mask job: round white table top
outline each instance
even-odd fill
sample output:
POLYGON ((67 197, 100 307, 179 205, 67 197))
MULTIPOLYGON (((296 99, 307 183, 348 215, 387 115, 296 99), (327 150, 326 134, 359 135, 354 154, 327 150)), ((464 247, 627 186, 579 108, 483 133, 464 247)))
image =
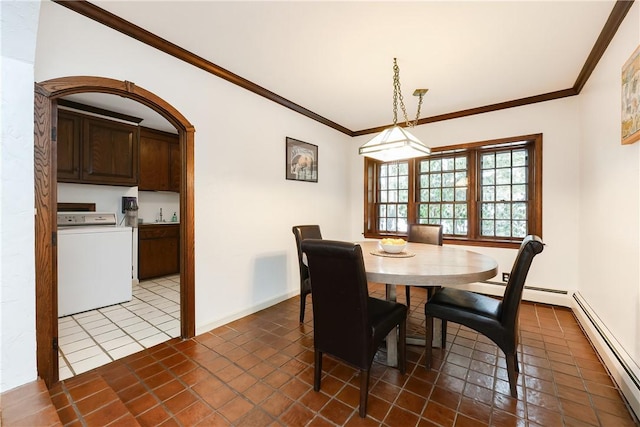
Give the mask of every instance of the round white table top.
POLYGON ((368 241, 358 242, 362 248, 363 255, 368 281, 389 284, 424 286, 453 285, 465 284, 490 279, 496 275, 498 267, 496 261, 485 255, 459 248, 408 242, 404 252, 408 255, 415 254, 415 256, 403 257, 373 255, 372 252, 379 253, 379 241, 368 241))

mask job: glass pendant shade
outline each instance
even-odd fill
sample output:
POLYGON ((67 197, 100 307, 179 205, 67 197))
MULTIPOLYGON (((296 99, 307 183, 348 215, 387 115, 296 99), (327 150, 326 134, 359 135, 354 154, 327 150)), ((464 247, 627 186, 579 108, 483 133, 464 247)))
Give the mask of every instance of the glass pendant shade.
POLYGON ((359 148, 359 154, 381 161, 386 162, 398 160, 425 156, 430 154, 431 150, 413 135, 404 128, 396 125, 386 129, 359 148))

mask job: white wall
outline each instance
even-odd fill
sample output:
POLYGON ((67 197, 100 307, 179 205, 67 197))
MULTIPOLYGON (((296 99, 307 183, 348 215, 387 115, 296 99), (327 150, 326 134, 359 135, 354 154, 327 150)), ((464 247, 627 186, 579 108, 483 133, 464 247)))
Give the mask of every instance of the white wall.
MULTIPOLYGON (((574 97, 419 126, 414 129, 414 134, 424 142, 433 147, 538 133, 543 133, 543 233, 542 238, 546 245, 542 254, 537 257, 530 270, 527 285, 557 290, 574 291, 578 285, 578 217, 579 170, 576 158, 580 142, 578 108, 578 99, 574 97)), ((363 220, 363 160, 357 154, 357 147, 367 141, 367 137, 358 137, 351 142, 351 196, 354 201, 352 205, 351 224, 352 238, 362 238, 363 220)), ((494 280, 500 281, 501 272, 509 272, 516 254, 516 249, 466 247, 466 249, 489 255, 499 262, 499 274, 494 280)), ((534 291, 525 291, 525 298, 569 305, 568 298, 534 291)), ((503 292, 504 288, 496 286, 494 292, 503 292)))
MULTIPOLYGON (((326 238, 361 240, 362 234, 363 163, 356 150, 368 137, 352 139, 154 50, 51 2, 35 3, 3 1, 2 6, 2 128, 0 246, 2 264, 2 375, 0 392, 35 379, 35 355, 33 229, 32 81, 72 75, 94 75, 132 81, 168 101, 196 126, 195 184, 196 212, 196 322, 199 330, 221 323, 274 300, 297 293, 298 277, 291 225, 303 223, 319 223, 326 238), (319 184, 284 180, 284 140, 287 135, 319 146, 319 184), (6 50, 7 10, 20 7, 9 22, 27 32, 11 34, 20 49, 6 50), (34 78, 33 77, 33 37, 39 24, 34 78), (6 319, 19 317, 24 320, 6 327, 6 319), (39 23, 34 15, 40 6, 42 13, 39 23), (11 77, 11 86, 4 84, 11 77)), ((637 45, 637 4, 632 22, 627 18, 615 43, 585 90, 583 112, 576 97, 421 126, 414 133, 435 146, 543 132, 543 238, 547 245, 532 267, 529 285, 582 292, 631 353, 638 356, 638 257, 639 145, 619 147, 619 97, 619 66, 637 45), (604 222, 600 207, 611 200, 616 207, 603 212, 612 222, 604 222), (623 264, 607 254, 622 254, 623 264), (619 227, 624 223, 630 232, 623 234, 619 227), (612 201, 607 191, 619 196, 612 201), (606 299, 599 289, 607 287, 606 299)), ((497 258, 501 271, 508 271, 515 254, 514 250, 470 248, 497 258)))
POLYGON ((35 81, 71 75, 93 75, 131 81, 161 97, 180 111, 195 127, 195 217, 196 327, 201 331, 245 314, 272 302, 296 294, 299 290, 296 252, 291 228, 294 224, 318 223, 327 238, 348 238, 349 223, 344 220, 349 204, 347 164, 348 137, 287 109, 155 50, 53 3, 42 2, 35 67, 35 81), (308 183, 285 180, 284 144, 287 135, 319 146, 319 183, 308 183), (78 37, 78 34, 91 34, 91 37, 78 37))
MULTIPOLYGON (((580 198, 579 294, 592 309, 623 354, 629 356, 636 375, 640 374, 640 143, 621 146, 621 70, 623 65, 638 46, 640 41, 640 7, 636 2, 630 11, 582 92, 581 99, 581 118, 582 140, 579 154, 580 180, 580 198)), ((640 391, 636 390, 637 395, 640 400, 640 391)))
POLYGON ((96 212, 116 212, 118 224, 124 225, 123 221, 124 215, 122 212, 122 196, 138 197, 138 192, 137 187, 114 186, 70 183, 59 183, 57 186, 57 194, 58 202, 73 203, 96 203, 96 212))
POLYGON ((1 51, 1 79, 0 92, 1 100, 0 123, 1 128, 0 149, 0 375, 0 393, 22 384, 36 379, 35 289, 34 229, 33 136, 33 91, 34 59, 39 6, 38 2, 1 1, 0 5, 1 51))
POLYGON ((171 221, 173 214, 175 213, 179 223, 180 215, 180 206, 179 193, 163 191, 138 191, 138 203, 139 205, 138 218, 143 220, 144 223, 152 223, 160 220, 160 209, 162 209, 162 219, 167 222, 171 221))

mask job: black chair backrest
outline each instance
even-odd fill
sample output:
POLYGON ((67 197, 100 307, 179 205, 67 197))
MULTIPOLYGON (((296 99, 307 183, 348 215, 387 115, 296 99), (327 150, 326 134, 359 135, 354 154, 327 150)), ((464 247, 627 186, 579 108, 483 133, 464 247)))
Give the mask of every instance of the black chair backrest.
POLYGON ((443 236, 442 225, 438 224, 409 224, 408 235, 408 241, 412 242, 439 245, 443 245, 443 236))
POLYGON ((372 336, 368 319, 368 291, 366 275, 361 247, 357 244, 330 240, 307 239, 302 242, 302 250, 306 255, 313 285, 313 304, 314 346, 318 350, 332 354, 346 361, 362 368, 368 368, 367 351, 362 351, 372 346, 372 336))
POLYGON ((299 263, 300 275, 301 281, 303 281, 309 277, 308 268, 303 262, 303 255, 301 247, 301 242, 304 240, 309 238, 314 239, 322 239, 320 228, 318 225, 299 225, 292 227, 292 231, 295 237, 299 263))
POLYGON ((501 305, 500 312, 500 321, 504 326, 511 325, 515 326, 518 314, 524 286, 528 272, 534 257, 543 251, 544 245, 541 239, 537 236, 533 235, 528 235, 522 242, 512 268, 501 305))

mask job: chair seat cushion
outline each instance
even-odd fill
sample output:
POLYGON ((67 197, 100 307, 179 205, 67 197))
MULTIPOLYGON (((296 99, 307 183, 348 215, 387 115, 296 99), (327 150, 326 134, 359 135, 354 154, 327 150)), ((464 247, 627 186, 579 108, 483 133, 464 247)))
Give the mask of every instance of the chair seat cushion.
POLYGON ((450 321, 466 326, 479 332, 491 339, 505 352, 515 347, 516 343, 515 333, 506 333, 505 328, 500 321, 502 301, 482 295, 467 291, 449 288, 443 288, 432 297, 425 305, 425 315, 450 321))
POLYGON ((407 314, 407 307, 403 304, 393 302, 379 299, 373 297, 369 297, 368 302, 370 323, 373 329, 374 342, 379 338, 386 336, 407 314))
POLYGON ((460 308, 478 315, 484 316, 490 318, 497 319, 499 314, 500 305, 501 301, 496 299, 468 291, 450 288, 443 288, 430 299, 427 305, 427 312, 431 311, 431 308, 438 306, 446 307, 447 306, 460 308))

